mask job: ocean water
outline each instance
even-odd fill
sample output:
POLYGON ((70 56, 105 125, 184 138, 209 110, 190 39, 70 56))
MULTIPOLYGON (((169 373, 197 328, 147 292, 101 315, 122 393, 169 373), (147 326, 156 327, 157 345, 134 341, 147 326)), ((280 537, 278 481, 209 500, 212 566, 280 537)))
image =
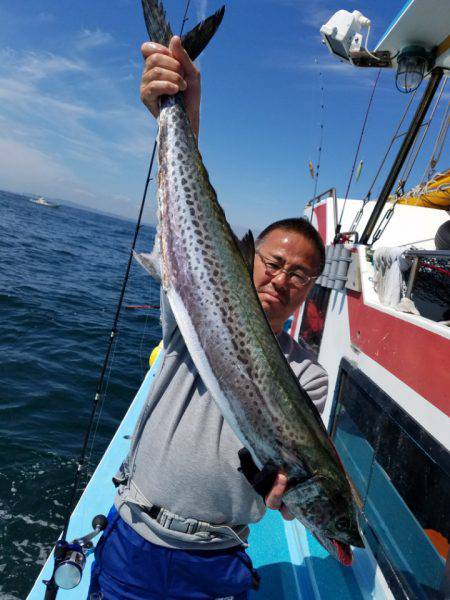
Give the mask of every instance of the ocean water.
MULTIPOLYGON (((0 548, 0 596, 1 600, 24 599, 62 528, 67 499, 109 337, 134 230, 134 224, 120 219, 66 206, 51 208, 35 205, 26 197, 0 192, 0 548)), ((145 374, 151 349, 158 343, 161 335, 158 309, 123 309, 101 414, 90 462, 91 470, 95 467, 145 374)), ((132 268, 124 305, 159 304, 159 287, 136 263, 132 268)), ((151 250, 154 236, 154 229, 144 226, 139 234, 138 250, 151 250)))

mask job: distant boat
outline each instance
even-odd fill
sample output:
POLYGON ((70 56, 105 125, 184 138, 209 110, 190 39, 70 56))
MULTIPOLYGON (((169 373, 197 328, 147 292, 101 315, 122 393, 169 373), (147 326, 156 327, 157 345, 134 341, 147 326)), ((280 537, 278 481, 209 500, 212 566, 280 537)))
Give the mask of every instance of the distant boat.
POLYGON ((39 197, 36 199, 30 199, 31 202, 44 206, 55 208, 59 207, 59 205, 48 201, 43 198, 45 197, 39 197))

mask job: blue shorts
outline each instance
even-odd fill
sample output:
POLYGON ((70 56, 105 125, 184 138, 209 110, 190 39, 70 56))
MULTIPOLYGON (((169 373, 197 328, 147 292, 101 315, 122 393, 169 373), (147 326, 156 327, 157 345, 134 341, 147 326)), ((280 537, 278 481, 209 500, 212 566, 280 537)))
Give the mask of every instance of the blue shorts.
POLYGON ((171 549, 153 544, 140 536, 120 517, 113 507, 108 516, 108 525, 97 545, 95 552, 95 561, 92 568, 88 600, 247 600, 253 581, 253 570, 250 558, 241 547, 224 550, 199 551, 171 549))

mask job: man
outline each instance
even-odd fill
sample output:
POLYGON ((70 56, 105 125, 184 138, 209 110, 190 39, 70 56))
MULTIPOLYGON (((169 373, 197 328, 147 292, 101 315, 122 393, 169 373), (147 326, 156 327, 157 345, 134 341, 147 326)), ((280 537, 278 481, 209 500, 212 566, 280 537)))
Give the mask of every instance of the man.
MULTIPOLYGON (((198 375, 166 299, 162 292, 162 313, 164 356, 134 433, 130 453, 116 478, 118 489, 114 507, 109 516, 109 524, 97 547, 90 592, 90 598, 119 599, 222 599, 244 600, 257 579, 245 551, 248 524, 260 520, 267 507, 280 510, 285 519, 292 518, 281 502, 286 486, 286 476, 280 472, 270 481, 268 493, 259 495, 248 479, 255 468, 236 436, 227 423, 198 375)), ((327 391, 327 376, 307 347, 296 343, 283 329, 284 322, 304 301, 324 263, 324 246, 316 230, 305 219, 287 219, 266 227, 257 240, 253 279, 257 292, 270 324, 284 353, 300 382, 318 408, 323 408, 327 391)), ((159 95, 184 91, 186 106, 194 131, 198 137, 200 92, 200 75, 175 36, 169 49, 147 42, 142 49, 146 64, 142 79, 141 98, 156 117, 159 95)))

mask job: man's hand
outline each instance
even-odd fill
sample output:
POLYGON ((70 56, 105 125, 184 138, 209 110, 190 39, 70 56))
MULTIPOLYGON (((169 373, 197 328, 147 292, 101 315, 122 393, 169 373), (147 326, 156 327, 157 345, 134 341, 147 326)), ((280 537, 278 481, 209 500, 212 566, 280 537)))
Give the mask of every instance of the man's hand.
POLYGON ((292 520, 296 517, 292 516, 286 507, 282 502, 282 497, 286 489, 287 484, 288 480, 287 476, 283 473, 278 473, 277 477, 271 490, 266 497, 266 506, 271 509, 280 510, 282 515, 285 520, 292 520))
POLYGON ((199 126, 199 112, 201 92, 201 80, 200 73, 182 46, 179 36, 174 36, 171 40, 168 48, 154 42, 147 42, 142 45, 141 50, 145 61, 145 65, 141 80, 140 93, 141 99, 155 117, 159 115, 159 97, 163 95, 174 95, 180 91, 184 91, 185 106, 194 133, 198 138, 199 126))

